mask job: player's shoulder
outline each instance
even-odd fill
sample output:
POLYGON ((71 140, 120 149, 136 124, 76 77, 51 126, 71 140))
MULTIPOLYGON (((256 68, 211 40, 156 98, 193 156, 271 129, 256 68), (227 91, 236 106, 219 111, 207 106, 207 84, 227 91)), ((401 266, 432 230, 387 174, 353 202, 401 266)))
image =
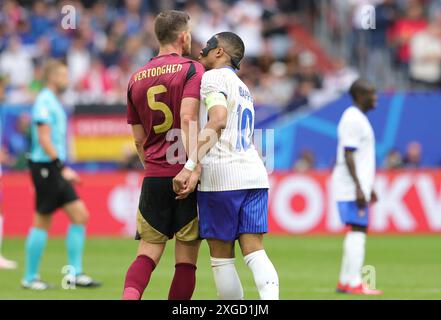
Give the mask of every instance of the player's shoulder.
POLYGON ((195 66, 196 72, 201 74, 202 76, 205 72, 205 68, 201 63, 197 61, 191 60, 190 63, 191 63, 195 66))
POLYGON ((358 108, 354 106, 349 106, 351 107, 346 108, 341 117, 341 121, 358 121, 363 118, 363 114, 361 112, 358 108))
POLYGON ((190 58, 185 57, 176 55, 174 55, 167 58, 166 63, 180 64, 184 66, 188 65, 189 68, 195 67, 196 71, 204 72, 205 70, 202 64, 199 62, 190 58))
POLYGON ((36 100, 47 99, 51 98, 52 96, 51 91, 49 89, 45 88, 44 88, 37 94, 36 99, 36 100))
POLYGON ((202 77, 205 71, 205 69, 203 65, 199 62, 195 60, 188 58, 180 56, 181 57, 177 57, 180 64, 185 66, 186 64, 189 67, 184 69, 187 70, 187 78, 189 78, 196 74, 200 77, 202 77))
POLYGON ((205 72, 202 78, 202 83, 206 82, 213 83, 211 82, 217 83, 222 81, 225 80, 226 76, 226 75, 223 69, 221 68, 217 69, 212 69, 205 72))
POLYGON ((212 77, 213 76, 222 74, 222 69, 218 68, 220 69, 213 69, 207 70, 204 74, 204 76, 208 78, 208 77, 212 77))
POLYGON ((176 61, 180 63, 193 64, 198 67, 199 67, 203 68, 202 64, 199 62, 190 58, 185 57, 181 56, 175 56, 172 58, 176 59, 176 61))
POLYGON ((200 74, 201 78, 205 70, 203 66, 200 62, 184 57, 176 55, 170 55, 172 56, 162 57, 163 59, 159 62, 154 58, 148 62, 131 74, 128 85, 129 92, 133 85, 137 82, 137 78, 141 75, 146 72, 147 69, 161 67, 165 65, 181 65, 183 70, 188 73, 189 71, 192 75, 195 74, 200 74))
POLYGON ((48 89, 44 88, 38 93, 32 106, 31 112, 31 116, 33 119, 37 118, 39 119, 44 118, 48 118, 50 114, 54 113, 54 106, 56 102, 55 97, 48 89))
POLYGON ((46 107, 46 108, 51 106, 54 99, 54 97, 53 95, 48 89, 44 88, 38 93, 36 97, 33 105, 34 109, 37 109, 42 107, 46 107))
POLYGON ((147 69, 149 66, 150 61, 134 71, 130 76, 128 84, 128 90, 130 90, 134 83, 135 83, 138 76, 142 71, 147 69))

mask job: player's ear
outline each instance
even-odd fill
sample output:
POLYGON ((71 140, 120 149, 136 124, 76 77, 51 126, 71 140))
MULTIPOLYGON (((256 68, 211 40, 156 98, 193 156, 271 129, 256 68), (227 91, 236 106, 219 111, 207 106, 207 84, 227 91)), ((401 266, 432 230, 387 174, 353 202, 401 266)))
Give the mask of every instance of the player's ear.
POLYGON ((185 44, 187 39, 186 31, 183 31, 179 33, 178 38, 178 39, 181 44, 185 44))
POLYGON ((189 30, 187 30, 183 32, 184 38, 184 42, 189 42, 191 39, 191 31, 189 30))
POLYGON ((183 44, 184 42, 185 44, 185 32, 183 31, 179 33, 178 38, 179 42, 183 44))
POLYGON ((221 47, 220 47, 216 49, 216 57, 218 57, 218 58, 222 56, 224 52, 224 49, 221 47))

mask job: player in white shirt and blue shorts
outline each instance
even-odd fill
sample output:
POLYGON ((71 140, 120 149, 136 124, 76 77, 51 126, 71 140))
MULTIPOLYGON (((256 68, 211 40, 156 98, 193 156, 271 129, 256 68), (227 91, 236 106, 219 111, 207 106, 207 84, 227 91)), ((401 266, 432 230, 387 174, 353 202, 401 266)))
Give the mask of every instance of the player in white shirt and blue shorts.
POLYGON ((252 141, 254 126, 254 114, 253 99, 248 88, 235 73, 244 54, 244 45, 239 36, 230 32, 221 32, 209 39, 206 46, 201 52, 200 61, 208 71, 202 76, 201 89, 200 127, 203 128, 199 134, 197 148, 190 156, 184 168, 174 179, 174 188, 176 193, 181 196, 196 187, 190 183, 192 175, 199 174, 199 161, 201 166, 200 184, 198 194, 200 236, 206 239, 209 244, 213 274, 219 298, 233 300, 244 299, 243 289, 235 267, 234 249, 235 241, 238 240, 246 263, 251 270, 261 299, 279 299, 279 284, 277 272, 266 254, 263 245, 263 236, 268 230, 268 175, 264 165, 252 141))
POLYGON ((370 82, 363 79, 358 79, 352 85, 349 92, 353 100, 354 105, 345 110, 338 124, 338 136, 337 159, 332 175, 333 185, 333 191, 341 221, 350 228, 345 237, 343 249, 343 256, 339 282, 337 286, 337 292, 353 294, 381 294, 381 291, 365 287, 362 282, 362 267, 364 262, 366 234, 369 222, 368 205, 378 200, 373 187, 375 176, 375 138, 373 129, 365 113, 375 108, 377 100, 375 86, 370 82))

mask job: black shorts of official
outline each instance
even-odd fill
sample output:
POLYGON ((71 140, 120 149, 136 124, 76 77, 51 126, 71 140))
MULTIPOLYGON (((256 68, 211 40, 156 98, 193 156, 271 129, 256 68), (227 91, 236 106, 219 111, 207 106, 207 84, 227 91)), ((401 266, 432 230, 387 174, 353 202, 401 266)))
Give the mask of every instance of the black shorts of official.
POLYGON ((66 204, 79 199, 75 190, 71 183, 62 177, 61 172, 55 163, 51 162, 45 163, 40 163, 29 161, 29 165, 32 179, 34 185, 36 197, 36 209, 39 214, 51 214, 59 208, 66 204))
POLYGON ((144 177, 137 215, 137 233, 135 239, 138 240, 142 239, 147 242, 154 243, 164 243, 175 236, 178 240, 185 241, 191 241, 199 239, 199 233, 196 192, 191 193, 187 198, 180 200, 175 199, 176 195, 173 190, 173 177, 144 177))

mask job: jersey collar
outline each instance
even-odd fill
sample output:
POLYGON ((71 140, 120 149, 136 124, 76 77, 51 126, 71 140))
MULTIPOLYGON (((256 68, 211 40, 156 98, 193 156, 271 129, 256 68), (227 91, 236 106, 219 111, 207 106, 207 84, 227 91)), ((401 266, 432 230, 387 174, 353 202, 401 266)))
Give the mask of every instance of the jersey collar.
POLYGON ((237 73, 237 70, 230 66, 224 66, 220 68, 223 69, 229 69, 235 73, 237 73))
POLYGON ((178 57, 179 55, 179 54, 174 52, 172 53, 159 55, 151 58, 150 61, 151 61, 158 58, 168 56, 173 56, 178 57))

